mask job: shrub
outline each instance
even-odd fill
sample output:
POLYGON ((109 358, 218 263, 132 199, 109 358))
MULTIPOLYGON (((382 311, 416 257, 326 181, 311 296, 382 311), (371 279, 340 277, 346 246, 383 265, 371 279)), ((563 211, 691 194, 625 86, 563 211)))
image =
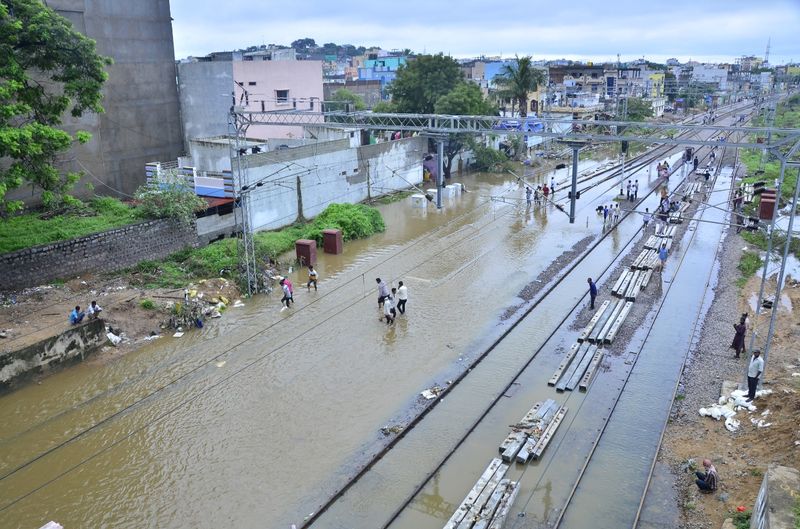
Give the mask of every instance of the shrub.
POLYGON ((758 252, 744 251, 741 256, 738 268, 741 273, 742 278, 748 279, 760 269, 762 265, 762 261, 758 252))
POLYGON ((194 191, 183 178, 173 172, 168 172, 138 188, 135 194, 136 199, 140 204, 140 213, 143 217, 155 219, 160 218, 171 218, 188 225, 194 221, 195 213, 204 209, 207 205, 203 199, 196 195, 194 191))
POLYGON ((510 160, 504 152, 477 144, 472 147, 475 159, 474 164, 474 168, 480 171, 491 171, 503 166, 510 160))
POLYGON ((737 512, 733 514, 733 522, 736 529, 749 529, 750 525, 750 519, 752 515, 752 510, 747 510, 742 512, 737 512))

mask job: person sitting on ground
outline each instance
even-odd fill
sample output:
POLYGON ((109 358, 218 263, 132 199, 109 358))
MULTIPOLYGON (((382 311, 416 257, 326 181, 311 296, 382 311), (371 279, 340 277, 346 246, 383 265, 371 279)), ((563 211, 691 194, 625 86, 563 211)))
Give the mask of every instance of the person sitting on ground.
POLYGON ((92 300, 87 310, 88 319, 92 320, 98 318, 100 313, 103 309, 99 306, 95 300, 92 300))
POLYGON ((713 492, 717 489, 718 477, 717 471, 709 459, 704 459, 702 463, 705 470, 705 472, 696 471, 695 474, 697 478, 695 482, 701 492, 709 493, 713 492))
POLYGON ((70 314, 69 319, 71 325, 76 325, 82 322, 82 321, 85 316, 85 312, 81 311, 81 306, 76 306, 70 314))

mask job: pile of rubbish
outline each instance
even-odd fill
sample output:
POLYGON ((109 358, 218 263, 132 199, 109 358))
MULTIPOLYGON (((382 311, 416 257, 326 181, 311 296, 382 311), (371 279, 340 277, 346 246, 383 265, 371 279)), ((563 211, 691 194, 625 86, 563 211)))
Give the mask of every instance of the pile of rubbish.
MULTIPOLYGON (((740 426, 740 421, 735 419, 737 411, 746 410, 754 413, 757 409, 753 403, 747 401, 747 392, 738 389, 731 392, 729 396, 721 396, 717 404, 707 407, 700 408, 698 413, 702 416, 708 416, 718 420, 725 418, 725 425, 726 429, 732 432, 737 431, 740 426)), ((751 419, 751 422, 759 427, 768 427, 772 423, 767 423, 762 419, 751 419)), ((769 389, 756 391, 756 398, 760 398, 773 392, 769 389)), ((765 418, 769 413, 769 409, 762 414, 765 418)))
MULTIPOLYGON (((221 294, 214 297, 206 297, 204 292, 198 292, 197 288, 191 287, 184 289, 184 301, 171 304, 171 313, 164 325, 165 328, 183 330, 195 327, 202 328, 207 318, 220 318, 223 311, 231 305, 231 301, 221 294)), ((240 300, 236 300, 232 306, 240 307, 244 305, 240 300)), ((219 279, 224 282, 227 286, 227 280, 219 279)))

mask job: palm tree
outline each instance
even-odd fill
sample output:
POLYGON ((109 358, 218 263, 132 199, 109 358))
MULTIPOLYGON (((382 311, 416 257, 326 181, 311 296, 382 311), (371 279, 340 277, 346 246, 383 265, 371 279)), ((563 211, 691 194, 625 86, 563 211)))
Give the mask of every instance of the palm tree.
POLYGON ((528 101, 528 94, 536 90, 539 84, 544 82, 545 78, 543 72, 532 65, 532 61, 530 56, 525 56, 521 58, 516 56, 516 64, 507 64, 502 67, 499 74, 495 78, 496 85, 500 88, 499 93, 501 97, 509 98, 518 104, 520 115, 523 118, 527 116, 528 101))

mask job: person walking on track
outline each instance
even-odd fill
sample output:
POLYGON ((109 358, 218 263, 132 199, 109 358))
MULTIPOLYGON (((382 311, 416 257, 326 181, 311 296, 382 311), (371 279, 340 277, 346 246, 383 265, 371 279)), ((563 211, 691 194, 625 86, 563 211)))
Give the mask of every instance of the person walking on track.
POLYGON ((405 314, 405 308, 408 298, 408 290, 403 281, 399 281, 398 285, 397 294, 397 309, 401 314, 405 314))
POLYGON ((281 298, 281 302, 284 306, 281 310, 285 309, 290 307, 289 301, 290 302, 292 296, 288 286, 285 280, 281 278, 280 283, 283 293, 283 297, 281 298))
POLYGON ((389 289, 385 282, 380 279, 382 278, 376 278, 376 282, 378 286, 378 306, 379 308, 383 306, 386 299, 390 294, 389 289))
POLYGON ((307 286, 309 293, 312 283, 316 292, 317 290, 317 285, 318 273, 314 269, 313 265, 308 265, 308 281, 307 286))

